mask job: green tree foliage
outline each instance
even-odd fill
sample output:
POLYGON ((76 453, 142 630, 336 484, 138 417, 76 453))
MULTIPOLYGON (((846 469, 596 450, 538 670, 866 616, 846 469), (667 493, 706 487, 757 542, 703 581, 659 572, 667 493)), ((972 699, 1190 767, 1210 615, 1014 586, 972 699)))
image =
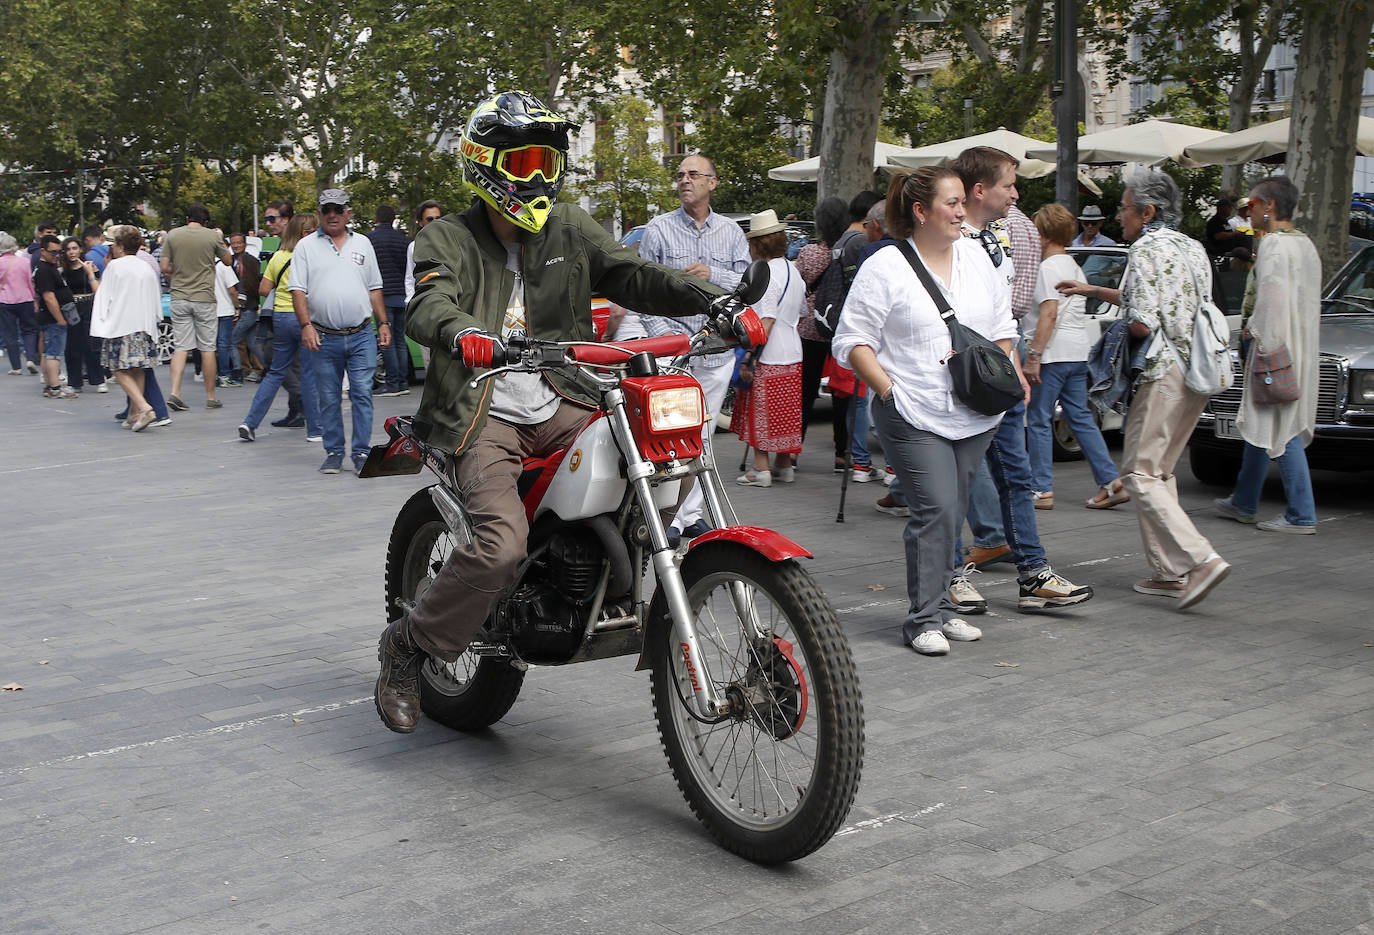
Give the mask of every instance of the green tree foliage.
POLYGON ((639 98, 624 95, 610 103, 602 121, 598 123, 593 149, 594 166, 577 168, 589 179, 576 185, 576 193, 590 195, 597 203, 592 215, 599 221, 616 220, 622 231, 647 222, 651 212, 673 203, 674 199, 670 174, 663 164, 663 144, 649 142, 649 134, 659 125, 652 119, 649 105, 639 98))

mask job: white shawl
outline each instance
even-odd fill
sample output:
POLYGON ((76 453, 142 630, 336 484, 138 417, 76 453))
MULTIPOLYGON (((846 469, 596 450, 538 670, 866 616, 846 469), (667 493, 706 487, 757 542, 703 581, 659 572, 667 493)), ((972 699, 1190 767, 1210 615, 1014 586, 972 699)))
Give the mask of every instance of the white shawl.
POLYGON ((1260 241, 1253 273, 1255 280, 1255 309, 1248 326, 1253 338, 1237 425, 1244 440, 1266 451, 1271 459, 1281 456, 1288 441, 1299 436, 1305 448, 1313 439, 1318 398, 1321 265, 1317 251, 1307 236, 1298 230, 1267 234, 1260 241), (1293 363, 1301 394, 1295 402, 1257 406, 1253 399, 1250 374, 1255 354, 1261 349, 1269 353, 1281 345, 1286 346, 1293 363))
POLYGON ((102 277, 99 289, 96 293, 90 333, 92 337, 117 338, 143 331, 156 339, 161 307, 160 282, 148 265, 136 256, 123 256, 109 261, 102 277))

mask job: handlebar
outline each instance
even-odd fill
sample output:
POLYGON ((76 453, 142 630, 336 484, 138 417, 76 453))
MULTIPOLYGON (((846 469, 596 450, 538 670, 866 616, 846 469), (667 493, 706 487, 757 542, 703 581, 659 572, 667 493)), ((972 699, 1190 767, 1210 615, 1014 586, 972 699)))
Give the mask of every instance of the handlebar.
POLYGON ((624 363, 637 354, 646 352, 656 357, 679 356, 688 352, 691 346, 691 337, 685 334, 674 334, 660 337, 639 339, 630 342, 598 344, 574 344, 566 348, 566 357, 571 362, 594 365, 612 365, 624 363))

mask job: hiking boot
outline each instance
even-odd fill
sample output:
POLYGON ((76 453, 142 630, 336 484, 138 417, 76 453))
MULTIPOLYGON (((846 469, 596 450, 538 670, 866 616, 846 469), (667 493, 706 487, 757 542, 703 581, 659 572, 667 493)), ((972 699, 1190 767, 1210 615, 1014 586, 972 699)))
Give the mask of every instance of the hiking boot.
POLYGON ((987 602, 970 582, 969 576, 979 571, 976 566, 971 562, 955 571, 948 589, 949 598, 960 613, 974 615, 986 613, 987 602))
POLYGON ((418 677, 423 654, 411 638, 408 617, 403 617, 388 624, 380 637, 378 655, 380 670, 374 692, 374 701, 378 714, 386 727, 394 732, 409 733, 415 730, 420 710, 418 677))
POLYGON ((1077 586, 1047 568, 1029 580, 1020 582, 1019 609, 1023 611, 1035 611, 1075 605, 1088 600, 1093 596, 1092 588, 1085 586, 1077 586))

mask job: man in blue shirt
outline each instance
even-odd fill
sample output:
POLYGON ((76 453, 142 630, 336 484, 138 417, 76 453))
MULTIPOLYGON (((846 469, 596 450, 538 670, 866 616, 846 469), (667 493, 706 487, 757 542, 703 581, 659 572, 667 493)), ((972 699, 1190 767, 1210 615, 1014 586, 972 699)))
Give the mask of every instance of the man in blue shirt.
POLYGON ((85 250, 84 258, 95 265, 99 274, 103 275, 109 252, 109 246, 105 241, 104 231, 100 226, 92 224, 83 229, 82 234, 83 245, 85 250))
POLYGON ((405 282, 409 242, 404 234, 394 226, 396 214, 393 205, 383 204, 376 209, 373 229, 366 235, 372 244, 381 276, 384 303, 391 332, 391 343, 381 351, 385 367, 385 385, 375 396, 398 396, 408 394, 408 355, 404 332, 406 293, 405 282))
POLYGON ((293 252, 289 283, 295 314, 302 327, 302 342, 306 349, 317 354, 315 369, 326 458, 319 471, 323 474, 339 474, 346 445, 341 410, 342 381, 347 371, 352 415, 352 462, 359 472, 370 450, 373 411, 372 390, 378 346, 385 348, 391 343, 390 327, 383 300, 383 285, 372 244, 366 237, 352 233, 347 226, 353 214, 348 195, 341 189, 327 189, 320 195, 320 225, 315 233, 302 239, 293 252), (372 320, 377 320, 377 337, 373 337, 372 320))

